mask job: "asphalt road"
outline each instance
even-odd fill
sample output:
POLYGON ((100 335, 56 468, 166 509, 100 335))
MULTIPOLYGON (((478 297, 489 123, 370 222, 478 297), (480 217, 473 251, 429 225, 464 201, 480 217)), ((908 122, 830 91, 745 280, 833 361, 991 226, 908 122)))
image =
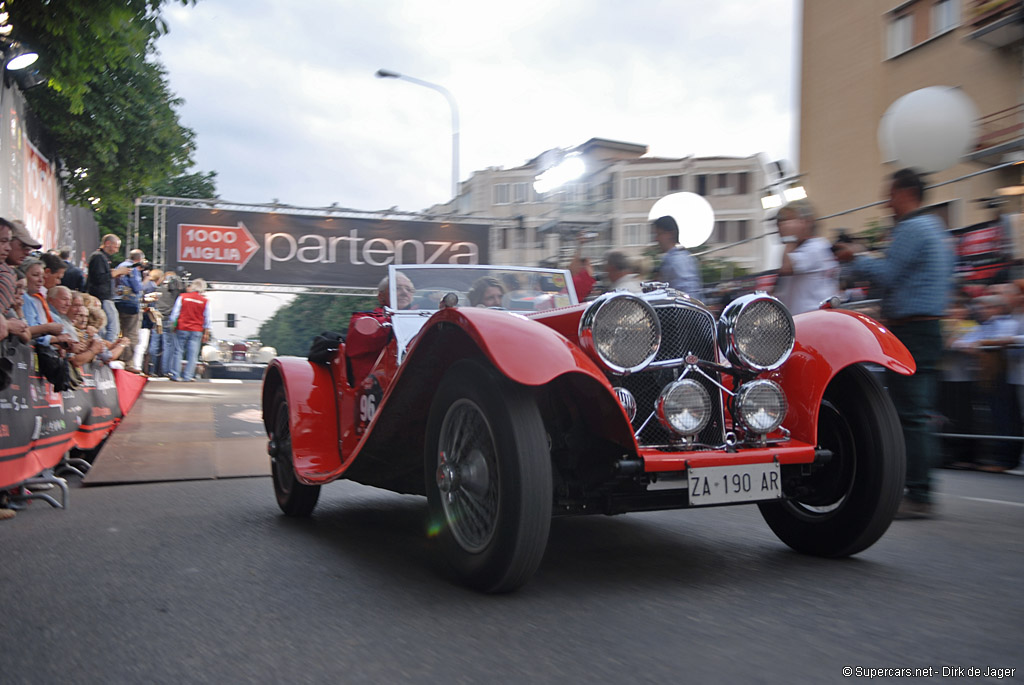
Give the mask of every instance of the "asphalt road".
POLYGON ((777 541, 752 506, 555 520, 544 565, 528 586, 509 596, 484 596, 455 585, 433 555, 424 534, 425 501, 344 482, 327 486, 312 520, 295 522, 278 514, 267 477, 72 489, 69 510, 55 510, 38 501, 0 527, 0 683, 402 683, 848 683, 842 668, 935 668, 936 675, 913 682, 943 681, 942 668, 1016 669, 1012 681, 1024 677, 1024 477, 943 471, 940 519, 895 522, 880 542, 853 559, 830 561, 797 555, 777 541))

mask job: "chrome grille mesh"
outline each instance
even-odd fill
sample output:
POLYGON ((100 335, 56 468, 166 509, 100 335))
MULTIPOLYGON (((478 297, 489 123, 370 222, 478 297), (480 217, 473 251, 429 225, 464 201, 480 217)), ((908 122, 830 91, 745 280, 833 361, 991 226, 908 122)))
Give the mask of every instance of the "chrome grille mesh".
MULTIPOLYGON (((668 305, 655 307, 662 329, 662 344, 655 361, 662 361, 685 358, 688 353, 692 353, 702 360, 715 361, 715 321, 708 311, 688 306, 668 305)), ((654 410, 655 404, 664 387, 678 378, 682 368, 646 370, 623 378, 610 377, 612 384, 624 387, 634 395, 637 403, 637 411, 633 424, 634 432, 647 422, 637 437, 641 446, 665 445, 672 441, 674 435, 662 426, 656 417, 646 421, 654 410)), ((711 420, 696 438, 698 443, 718 445, 724 441, 724 430, 720 389, 708 379, 699 374, 688 375, 706 388, 712 398, 713 412, 711 420)))

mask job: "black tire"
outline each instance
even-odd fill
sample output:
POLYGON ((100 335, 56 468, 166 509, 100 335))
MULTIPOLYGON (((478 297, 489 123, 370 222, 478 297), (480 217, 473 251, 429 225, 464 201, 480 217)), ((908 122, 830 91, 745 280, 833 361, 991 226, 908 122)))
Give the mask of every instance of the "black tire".
POLYGON ((437 539, 444 557, 467 585, 489 593, 511 592, 528 582, 542 560, 550 528, 552 501, 552 476, 547 436, 535 400, 525 389, 502 378, 494 370, 467 359, 452 366, 444 376, 430 408, 425 445, 425 479, 430 515, 428 534, 437 539))
POLYGON ((832 451, 834 456, 823 468, 802 479, 801 484, 808 490, 794 499, 759 504, 760 511, 771 529, 784 543, 799 552, 824 557, 843 557, 858 553, 875 543, 889 527, 903 494, 906 467, 904 438, 898 416, 891 400, 874 374, 862 366, 852 366, 842 371, 828 386, 821 405, 818 423, 818 446, 832 451))
POLYGON ((269 448, 274 493, 279 506, 286 515, 296 517, 309 517, 317 504, 320 491, 320 485, 311 486, 299 482, 295 474, 292 455, 291 435, 288 406, 284 388, 277 389, 272 405, 273 417, 269 448))

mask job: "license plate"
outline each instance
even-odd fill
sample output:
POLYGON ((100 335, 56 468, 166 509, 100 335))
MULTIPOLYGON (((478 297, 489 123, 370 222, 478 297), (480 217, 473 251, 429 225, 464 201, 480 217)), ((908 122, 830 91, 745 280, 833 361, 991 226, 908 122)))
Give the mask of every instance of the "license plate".
POLYGON ((778 499, 782 497, 780 470, 779 463, 774 463, 694 468, 687 469, 690 506, 696 506, 778 499))

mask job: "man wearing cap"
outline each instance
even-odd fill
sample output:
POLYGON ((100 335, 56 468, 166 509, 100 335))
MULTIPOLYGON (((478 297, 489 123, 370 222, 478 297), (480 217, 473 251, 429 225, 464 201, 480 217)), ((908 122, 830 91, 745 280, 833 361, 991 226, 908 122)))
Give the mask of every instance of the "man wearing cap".
POLYGON ((21 221, 10 221, 0 218, 0 315, 6 319, 0 331, 4 333, 3 338, 10 334, 17 335, 28 342, 28 325, 10 311, 15 293, 16 282, 18 277, 14 270, 27 256, 32 249, 40 246, 28 233, 21 221))
POLYGON ((121 239, 113 234, 108 234, 102 237, 101 245, 89 258, 87 269, 87 292, 100 300, 107 319, 106 327, 100 333, 101 337, 110 342, 116 342, 119 327, 119 316, 113 300, 113 278, 125 275, 132 269, 120 267, 112 269, 110 257, 120 249, 121 239))
POLYGON ((30 235, 25 226, 20 220, 12 220, 8 223, 12 226, 12 235, 13 239, 10 252, 6 260, 7 264, 13 268, 18 266, 30 255, 33 250, 37 250, 42 247, 41 243, 37 241, 30 235))

